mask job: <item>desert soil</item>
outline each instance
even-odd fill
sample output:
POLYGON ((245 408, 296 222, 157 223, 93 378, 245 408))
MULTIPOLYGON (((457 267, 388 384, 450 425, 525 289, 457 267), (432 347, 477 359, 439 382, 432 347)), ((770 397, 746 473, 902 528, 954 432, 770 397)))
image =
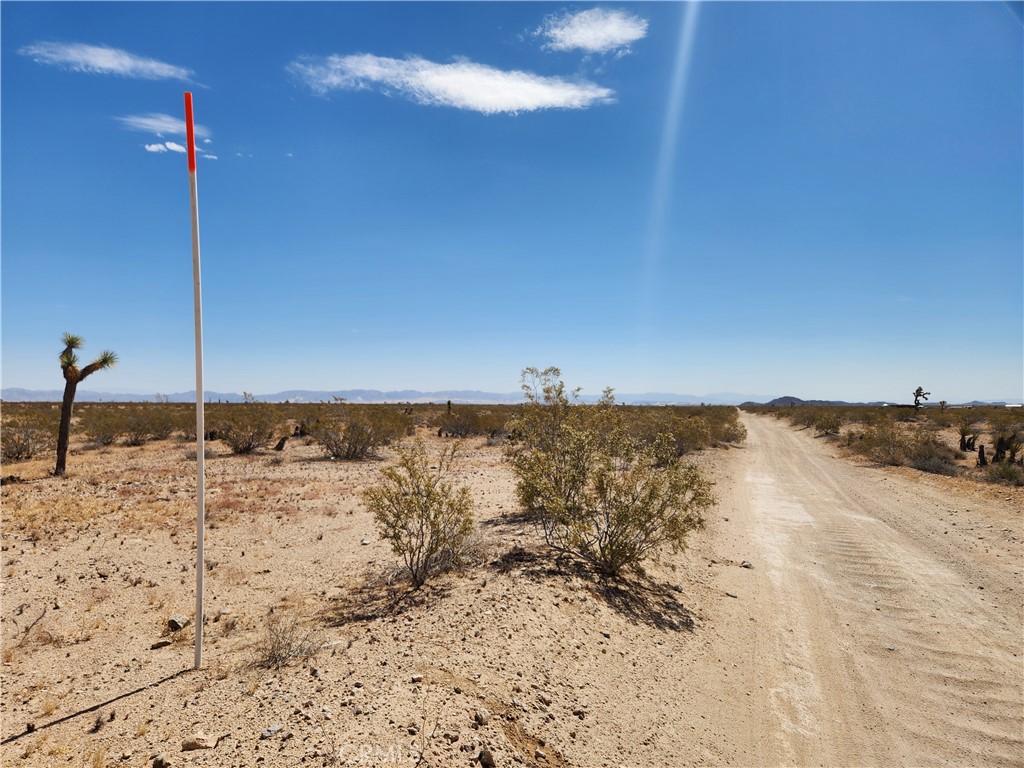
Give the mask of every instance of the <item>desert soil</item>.
POLYGON ((315 447, 290 442, 284 452, 234 458, 216 443, 207 464, 206 615, 203 669, 192 670, 194 625, 171 632, 169 618, 194 615, 194 464, 181 442, 73 452, 65 480, 47 477, 50 459, 4 467, 24 481, 3 485, 2 765, 151 766, 160 752, 171 766, 401 765, 497 766, 1024 766, 1024 490, 871 465, 838 456, 837 446, 768 418, 744 414, 749 436, 744 446, 701 452, 695 459, 715 481, 718 506, 684 553, 669 556, 631 584, 607 586, 546 554, 535 529, 516 515, 513 479, 497 448, 469 441, 461 477, 473 490, 479 528, 468 567, 409 594, 357 493, 379 473, 382 462, 351 464, 321 460, 315 447), (309 640, 319 652, 278 669, 257 666, 277 640, 309 640))

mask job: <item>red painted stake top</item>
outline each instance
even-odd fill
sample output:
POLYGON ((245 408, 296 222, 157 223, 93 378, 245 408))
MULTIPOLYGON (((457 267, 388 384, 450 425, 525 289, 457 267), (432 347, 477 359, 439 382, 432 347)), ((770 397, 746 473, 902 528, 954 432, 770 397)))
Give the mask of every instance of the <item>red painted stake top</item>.
POLYGON ((185 100, 186 131, 187 139, 188 167, 190 173, 194 173, 196 169, 196 159, 193 117, 192 95, 191 92, 185 92, 184 96, 185 100))

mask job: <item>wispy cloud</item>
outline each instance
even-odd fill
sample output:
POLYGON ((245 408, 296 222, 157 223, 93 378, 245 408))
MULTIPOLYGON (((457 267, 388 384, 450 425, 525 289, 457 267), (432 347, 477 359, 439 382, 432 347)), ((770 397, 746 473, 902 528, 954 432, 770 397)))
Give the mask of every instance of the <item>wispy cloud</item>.
MULTIPOLYGON (((149 113, 141 115, 128 115, 115 117, 124 127, 133 130, 150 133, 161 138, 168 135, 173 136, 186 136, 186 128, 184 120, 162 113, 149 113)), ((196 137, 205 139, 211 135, 209 130, 204 126, 196 124, 194 128, 196 137)))
POLYGON ((398 59, 365 54, 335 55, 319 58, 308 57, 295 60, 286 68, 318 93, 324 94, 337 90, 377 89, 388 95, 393 93, 423 105, 444 106, 489 114, 526 112, 547 109, 580 109, 613 101, 614 91, 587 81, 573 81, 513 70, 502 70, 465 60, 459 60, 446 64, 436 63, 417 57, 398 59))
POLYGON ((566 12, 549 17, 535 33, 548 39, 544 47, 550 50, 567 51, 579 49, 592 53, 604 53, 615 50, 628 53, 630 44, 645 37, 647 33, 648 23, 645 19, 620 10, 613 10, 600 7, 575 13, 566 12))
POLYGON ((78 43, 37 42, 19 49, 19 53, 30 57, 39 63, 59 66, 73 71, 112 75, 151 80, 171 79, 189 81, 194 75, 192 70, 157 60, 136 55, 122 49, 78 43))
POLYGON ((152 153, 158 153, 167 152, 168 148, 162 143, 158 143, 156 144, 148 144, 144 145, 145 150, 152 153))

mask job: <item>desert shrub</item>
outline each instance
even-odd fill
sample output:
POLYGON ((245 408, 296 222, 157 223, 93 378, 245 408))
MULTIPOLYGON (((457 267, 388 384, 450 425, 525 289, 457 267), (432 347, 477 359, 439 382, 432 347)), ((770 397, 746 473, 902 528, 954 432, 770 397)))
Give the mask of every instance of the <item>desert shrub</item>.
POLYGON ((265 621, 264 634, 256 646, 253 661, 254 666, 270 669, 280 669, 295 661, 304 661, 315 656, 323 646, 322 637, 317 629, 303 627, 296 616, 284 616, 279 613, 271 613, 265 621))
POLYGON ((454 406, 451 410, 440 414, 436 424, 440 433, 447 436, 459 438, 484 435, 496 435, 504 430, 508 417, 506 413, 493 409, 483 409, 472 406, 454 406))
POLYGON ((547 545, 591 564, 601 575, 617 576, 626 570, 641 570, 643 562, 667 546, 676 552, 683 547, 688 533, 703 526, 702 513, 715 503, 708 483, 695 467, 677 461, 673 436, 664 433, 655 439, 639 438, 630 429, 622 409, 616 408, 609 389, 598 406, 574 405, 555 367, 541 371, 531 368, 523 372, 523 390, 528 402, 509 428, 517 438, 505 453, 516 475, 519 500, 538 517, 547 545))
POLYGON ((713 441, 711 427, 703 416, 693 416, 686 418, 673 418, 671 433, 674 443, 676 456, 682 456, 691 452, 702 450, 710 446, 713 441))
POLYGON ((816 417, 813 426, 818 434, 827 436, 839 434, 842 426, 842 418, 838 412, 823 412, 816 417))
POLYGON ((139 446, 144 444, 153 437, 153 431, 154 421, 151 413, 145 407, 130 407, 119 413, 121 424, 121 431, 125 438, 126 444, 130 446, 139 446))
POLYGON ((463 406, 457 406, 441 415, 439 422, 439 433, 451 437, 461 438, 476 435, 481 435, 486 433, 481 424, 479 416, 475 408, 463 406))
POLYGON ((332 406, 322 411, 320 417, 308 424, 309 433, 330 458, 345 460, 364 460, 376 449, 389 444, 406 434, 411 423, 411 417, 392 407, 382 406, 332 406))
POLYGON ((266 445, 274 438, 279 422, 278 416, 270 404, 255 402, 247 402, 243 404, 234 404, 217 410, 211 422, 218 438, 226 443, 234 454, 244 455, 253 453, 266 445))
POLYGON ((1008 463, 991 464, 988 469, 988 478, 994 482, 1006 483, 1017 486, 1024 486, 1024 468, 1019 465, 1008 463))
POLYGON ((855 452, 865 455, 881 464, 897 466, 909 466, 919 470, 937 474, 956 475, 959 470, 956 460, 960 454, 954 449, 943 444, 926 432, 901 427, 891 421, 881 422, 855 437, 851 434, 848 440, 849 447, 855 452))
POLYGON ((87 438, 96 445, 105 446, 113 445, 122 433, 124 424, 119 409, 108 406, 92 405, 79 410, 79 416, 82 429, 87 438))
POLYGON ((850 446, 854 452, 864 455, 881 464, 898 466, 905 464, 910 451, 911 440, 905 432, 891 422, 882 422, 869 428, 855 440, 851 441, 850 446))
POLYGON ((932 473, 952 476, 958 474, 959 468, 956 462, 958 455, 957 451, 943 444, 929 435, 920 434, 911 440, 908 461, 909 465, 918 470, 932 473))
POLYGON ((455 487, 450 478, 457 461, 458 445, 453 443, 443 449, 434 467, 422 441, 417 440, 408 448, 399 448, 398 464, 383 470, 381 481, 363 492, 363 500, 372 513, 380 535, 402 559, 414 586, 418 588, 431 576, 455 565, 465 542, 473 530, 472 501, 467 486, 455 487))
POLYGON ((56 435, 58 423, 54 415, 40 410, 26 410, 9 417, 5 414, 0 432, 0 455, 4 461, 22 461, 30 459, 53 449, 56 443, 56 435))

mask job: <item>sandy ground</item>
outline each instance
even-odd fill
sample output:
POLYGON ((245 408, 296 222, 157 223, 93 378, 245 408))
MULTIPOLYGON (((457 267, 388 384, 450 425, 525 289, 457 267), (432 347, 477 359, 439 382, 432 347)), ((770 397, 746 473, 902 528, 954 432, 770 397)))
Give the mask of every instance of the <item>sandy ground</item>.
POLYGON ((170 632, 169 617, 194 614, 194 467, 185 445, 173 442, 72 454, 64 481, 46 477, 50 460, 4 467, 27 481, 3 486, 3 677, 0 761, 5 765, 151 766, 160 752, 172 766, 408 765, 477 766, 486 751, 497 766, 877 765, 1024 766, 1024 492, 840 459, 834 445, 765 417, 743 416, 750 435, 746 447, 702 452, 697 460, 715 480, 719 505, 687 551, 649 570, 649 578, 623 588, 605 588, 546 555, 533 528, 516 517, 511 476, 496 448, 468 442, 462 479, 472 487, 479 526, 472 565, 410 596, 393 577, 396 563, 359 501, 358 490, 374 479, 382 463, 347 464, 322 460, 314 447, 290 443, 284 453, 233 458, 217 446, 207 464, 208 506, 204 669, 193 671, 193 626, 170 632), (279 670, 252 665, 289 628, 322 649, 279 670), (189 739, 205 748, 182 750, 189 739))

